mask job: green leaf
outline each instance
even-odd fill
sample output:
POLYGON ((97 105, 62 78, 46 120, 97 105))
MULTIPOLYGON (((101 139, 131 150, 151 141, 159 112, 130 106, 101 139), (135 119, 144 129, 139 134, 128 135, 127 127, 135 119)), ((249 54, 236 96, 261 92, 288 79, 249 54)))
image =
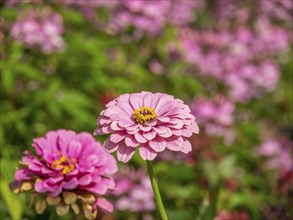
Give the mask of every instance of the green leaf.
POLYGON ((2 160, 0 161, 1 165, 1 169, 0 190, 0 194, 6 206, 11 217, 11 219, 16 220, 21 219, 21 218, 23 211, 23 206, 21 201, 19 197, 12 192, 10 191, 9 184, 9 180, 13 179, 13 175, 15 168, 15 162, 14 160, 11 164, 6 160, 2 160))

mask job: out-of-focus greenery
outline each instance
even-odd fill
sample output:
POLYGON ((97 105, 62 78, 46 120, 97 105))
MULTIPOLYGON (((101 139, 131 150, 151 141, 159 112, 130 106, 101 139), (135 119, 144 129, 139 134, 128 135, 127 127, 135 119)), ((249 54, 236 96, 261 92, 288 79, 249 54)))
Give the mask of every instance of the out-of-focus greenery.
MULTIPOLYGON (((36 49, 28 49, 23 45, 10 39, 9 33, 5 33, 5 38, 1 45, 1 154, 0 203, 1 219, 47 219, 49 210, 42 216, 37 216, 33 209, 29 209, 29 196, 25 195, 17 196, 10 192, 8 185, 13 179, 13 175, 24 150, 32 150, 31 144, 34 137, 42 136, 47 131, 61 128, 92 133, 96 126, 95 121, 105 103, 120 94, 145 90, 149 91, 169 93, 190 103, 195 96, 203 95, 212 96, 218 91, 211 95, 202 80, 190 74, 188 64, 181 62, 170 62, 165 43, 174 38, 174 30, 168 26, 160 37, 128 41, 96 29, 77 11, 70 9, 59 9, 63 15, 65 29, 64 38, 66 45, 64 52, 45 55, 36 49), (148 64, 152 57, 164 64, 164 71, 162 75, 151 74, 148 64)), ((288 201, 292 195, 283 195, 276 191, 277 174, 267 169, 264 161, 257 156, 254 149, 261 141, 262 122, 266 120, 266 126, 278 127, 283 133, 292 132, 292 58, 285 63, 280 64, 282 73, 278 89, 246 104, 237 104, 236 137, 232 145, 227 147, 222 139, 212 139, 212 144, 208 141, 198 150, 193 152, 196 163, 188 166, 183 160, 175 163, 160 161, 156 162, 155 166, 163 199, 170 219, 178 220, 199 219, 212 219, 220 209, 247 211, 252 219, 263 219, 265 210, 273 206, 283 206, 287 216, 293 215, 288 201), (227 186, 229 181, 234 183, 235 187, 227 186)), ((15 21, 17 14, 13 8, 6 8, 0 12, 8 24, 15 21)), ((136 155, 132 162, 135 166, 144 166, 143 161, 136 155)), ((116 213, 114 218, 123 219, 126 214, 116 213)), ((130 212, 127 218, 139 216, 130 212)), ((158 214, 154 212, 154 218, 159 219, 158 214)), ((208 137, 202 136, 204 143, 208 137)), ((71 219, 67 216, 59 219, 71 219)), ((97 137, 102 142, 104 137, 97 137)), ((292 57, 292 53, 287 56, 292 57)))

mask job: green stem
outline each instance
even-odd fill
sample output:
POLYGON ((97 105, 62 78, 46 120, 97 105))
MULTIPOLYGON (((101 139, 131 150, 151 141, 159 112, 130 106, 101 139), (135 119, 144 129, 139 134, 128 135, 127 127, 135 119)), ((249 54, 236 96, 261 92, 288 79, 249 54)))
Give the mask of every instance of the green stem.
POLYGON ((166 214, 162 200, 160 194, 157 182, 156 181, 155 175, 154 172, 151 161, 146 160, 147 167, 151 183, 153 189, 156 202, 157 206, 158 209, 162 218, 162 220, 168 220, 168 218, 166 214))
POLYGON ((56 212, 55 208, 50 209, 52 210, 52 211, 49 217, 49 220, 55 220, 56 218, 56 212))

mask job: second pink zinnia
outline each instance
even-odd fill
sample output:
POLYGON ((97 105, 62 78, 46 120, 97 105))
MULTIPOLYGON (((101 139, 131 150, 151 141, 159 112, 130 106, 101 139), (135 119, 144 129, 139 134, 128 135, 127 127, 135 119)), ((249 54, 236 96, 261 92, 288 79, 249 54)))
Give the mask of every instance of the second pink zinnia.
POLYGON ((110 152, 117 151, 117 157, 119 161, 125 162, 129 161, 134 154, 137 147, 139 147, 139 153, 144 160, 152 160, 156 157, 158 153, 164 151, 166 148, 173 151, 180 151, 187 153, 191 151, 191 145, 187 138, 192 136, 193 133, 198 133, 199 129, 194 117, 190 112, 189 107, 184 104, 182 100, 176 99, 170 95, 160 93, 142 92, 141 93, 125 94, 120 96, 106 105, 106 109, 102 111, 97 121, 98 128, 94 131, 95 134, 104 134, 111 133, 110 137, 104 142, 104 148, 110 152))

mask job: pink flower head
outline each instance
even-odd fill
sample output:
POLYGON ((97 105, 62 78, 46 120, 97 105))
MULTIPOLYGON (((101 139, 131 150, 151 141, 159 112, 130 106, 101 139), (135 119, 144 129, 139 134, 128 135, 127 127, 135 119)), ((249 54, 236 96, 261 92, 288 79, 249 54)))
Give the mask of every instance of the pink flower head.
POLYGON ((180 151, 186 153, 191 152, 191 145, 187 138, 191 137, 193 133, 199 133, 199 129, 194 117, 190 112, 189 107, 184 104, 182 100, 176 99, 170 95, 160 93, 140 92, 141 93, 125 94, 120 96, 106 105, 106 109, 102 111, 97 121, 98 128, 93 132, 96 134, 104 134, 111 133, 111 136, 104 142, 104 148, 111 152, 117 151, 117 157, 119 161, 125 162, 129 161, 134 154, 137 147, 139 147, 139 153, 144 160, 152 160, 156 157, 158 153, 164 151, 166 148, 173 151, 180 151))
POLYGON ((36 151, 36 156, 29 151, 24 152, 24 156, 15 175, 15 181, 10 185, 15 193, 23 192, 33 189, 36 193, 40 193, 42 198, 36 205, 36 209, 37 213, 42 213, 46 208, 38 209, 41 207, 46 207, 46 204, 52 205, 56 205, 56 210, 58 215, 63 215, 67 213, 70 206, 77 215, 80 211, 76 201, 80 200, 83 205, 83 210, 84 216, 88 219, 92 219, 97 213, 97 206, 107 211, 112 211, 111 204, 101 197, 109 190, 114 190, 114 182, 111 175, 117 171, 117 166, 114 157, 109 154, 103 149, 101 144, 94 139, 89 133, 83 132, 78 134, 72 131, 62 130, 48 132, 45 137, 35 138, 33 141, 33 146, 36 151), (65 209, 67 212, 60 211, 65 209))

